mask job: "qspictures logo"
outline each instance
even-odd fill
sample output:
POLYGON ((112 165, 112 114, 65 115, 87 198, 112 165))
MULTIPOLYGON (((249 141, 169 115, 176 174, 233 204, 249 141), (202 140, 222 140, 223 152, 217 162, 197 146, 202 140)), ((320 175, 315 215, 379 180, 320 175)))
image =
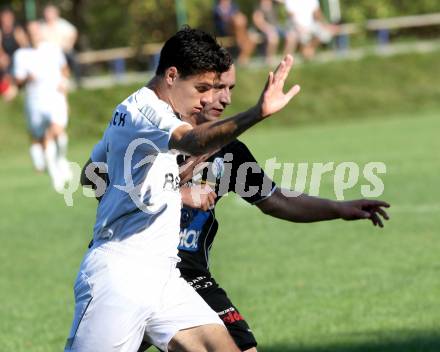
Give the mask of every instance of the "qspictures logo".
MULTIPOLYGON (((235 173, 236 177, 232 180, 233 154, 225 154, 223 158, 215 158, 213 162, 204 162, 193 169, 192 179, 200 179, 200 174, 205 170, 211 170, 210 174, 217 180, 208 180, 208 185, 217 182, 219 193, 227 195, 227 190, 232 189, 239 195, 243 197, 251 197, 256 194, 270 194, 272 187, 272 180, 281 180, 278 186, 283 194, 287 197, 298 197, 301 193, 306 193, 312 196, 320 196, 324 179, 327 191, 329 179, 335 200, 344 200, 346 191, 359 192, 359 196, 366 197, 380 197, 385 192, 385 184, 383 178, 387 172, 386 163, 379 161, 372 161, 362 164, 351 161, 336 162, 332 161, 307 163, 309 162, 278 162, 275 156, 260 164, 253 162, 241 163, 235 173), (247 179, 254 173, 261 173, 261 165, 267 177, 260 187, 254 186, 248 186, 247 179)), ((148 193, 151 186, 143 180, 135 185, 133 178, 133 171, 138 169, 148 170, 151 165, 157 161, 156 155, 160 153, 159 148, 150 140, 143 138, 139 138, 132 141, 125 152, 123 163, 124 185, 112 185, 122 192, 127 193, 135 205, 141 210, 147 213, 156 213, 163 209, 157 209, 148 202, 148 193), (147 146, 151 153, 133 165, 133 157, 137 148, 147 146)), ((93 188, 82 187, 82 194, 87 197, 98 198, 102 197, 109 187, 105 179, 97 173, 104 174, 108 172, 108 165, 102 161, 88 165, 84 171, 86 176, 93 188)), ((72 181, 60 192, 63 196, 67 206, 73 206, 73 195, 80 190, 81 166, 76 163, 69 163, 73 173, 72 181)), ((171 175, 167 173, 164 179, 159 179, 152 181, 161 183, 174 191, 179 187, 179 175, 171 175)), ((203 188, 195 187, 191 195, 199 200, 204 191, 203 188)))

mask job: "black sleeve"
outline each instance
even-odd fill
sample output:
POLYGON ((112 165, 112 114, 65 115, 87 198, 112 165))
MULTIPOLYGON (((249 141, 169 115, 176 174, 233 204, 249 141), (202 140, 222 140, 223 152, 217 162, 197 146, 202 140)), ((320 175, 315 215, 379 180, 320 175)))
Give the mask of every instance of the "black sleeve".
POLYGON ((239 141, 236 141, 230 144, 231 148, 229 151, 233 154, 231 177, 228 190, 234 192, 249 203, 254 204, 259 202, 270 196, 277 185, 267 176, 245 144, 239 141))

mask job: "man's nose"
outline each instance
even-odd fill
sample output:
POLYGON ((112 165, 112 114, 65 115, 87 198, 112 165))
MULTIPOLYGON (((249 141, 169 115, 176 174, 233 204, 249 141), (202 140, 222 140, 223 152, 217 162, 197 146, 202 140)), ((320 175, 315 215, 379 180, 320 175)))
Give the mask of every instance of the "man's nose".
POLYGON ((231 95, 229 90, 224 90, 222 93, 220 98, 220 102, 224 105, 230 105, 231 103, 231 95))
POLYGON ((202 105, 211 104, 213 101, 213 91, 211 90, 202 95, 201 99, 201 103, 202 105))

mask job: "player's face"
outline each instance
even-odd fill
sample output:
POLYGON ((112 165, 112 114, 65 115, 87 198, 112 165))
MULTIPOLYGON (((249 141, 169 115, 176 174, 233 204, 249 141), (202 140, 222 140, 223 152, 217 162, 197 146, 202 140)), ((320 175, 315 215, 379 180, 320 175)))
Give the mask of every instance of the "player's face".
POLYGON ((36 46, 42 39, 42 33, 40 24, 36 21, 32 21, 28 23, 27 28, 29 33, 30 39, 33 45, 36 46))
POLYGON ((199 114, 203 109, 205 105, 212 103, 213 97, 213 90, 215 79, 217 75, 215 72, 209 72, 198 75, 195 75, 183 78, 181 78, 176 72, 176 76, 171 78, 170 85, 171 93, 169 97, 171 105, 175 111, 181 114, 185 117, 190 117, 199 114))
POLYGON ((207 120, 215 120, 220 118, 227 106, 231 104, 232 91, 235 86, 236 77, 235 68, 233 64, 229 70, 221 74, 220 79, 214 83, 213 100, 211 103, 205 105, 202 112, 205 121, 200 122, 204 122, 207 120))
POLYGON ((10 30, 13 26, 15 21, 13 12, 12 12, 8 10, 4 10, 0 15, 0 23, 2 27, 2 29, 6 30, 10 30))
POLYGON ((44 9, 44 13, 43 15, 46 21, 49 22, 53 22, 57 20, 59 16, 58 10, 56 7, 49 5, 44 9))

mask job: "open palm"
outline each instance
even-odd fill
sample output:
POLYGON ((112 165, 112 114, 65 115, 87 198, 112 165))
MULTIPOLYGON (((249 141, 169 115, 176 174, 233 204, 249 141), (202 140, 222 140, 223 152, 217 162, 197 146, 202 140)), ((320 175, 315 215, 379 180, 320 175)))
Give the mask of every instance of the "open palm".
POLYGON ((265 87, 260 98, 261 114, 263 118, 265 118, 279 111, 286 106, 295 95, 299 93, 300 89, 300 85, 295 85, 286 93, 284 93, 284 87, 286 79, 293 65, 293 57, 290 55, 286 55, 281 62, 275 71, 270 73, 265 87))

